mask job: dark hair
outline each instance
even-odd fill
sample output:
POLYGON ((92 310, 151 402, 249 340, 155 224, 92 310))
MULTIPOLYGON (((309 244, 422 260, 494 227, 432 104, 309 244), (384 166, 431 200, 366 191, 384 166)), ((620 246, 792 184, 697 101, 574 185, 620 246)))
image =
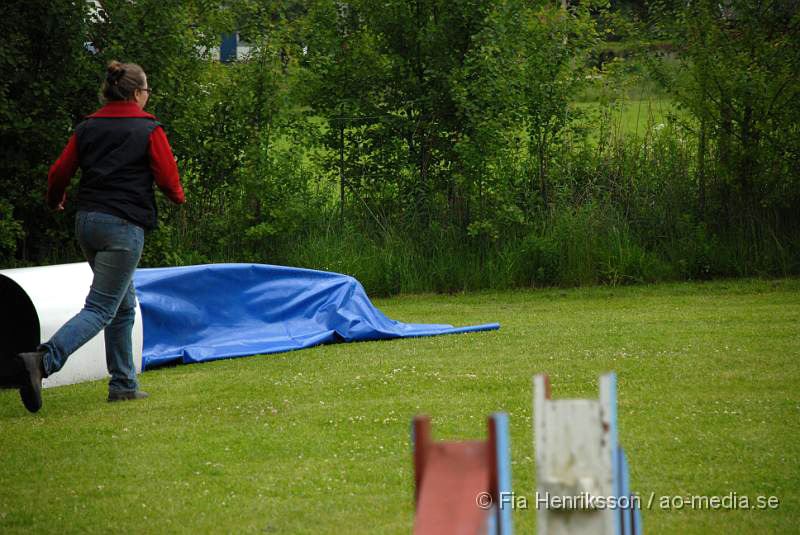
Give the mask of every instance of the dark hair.
POLYGON ((132 63, 121 63, 115 60, 110 62, 107 68, 106 77, 101 88, 101 96, 106 101, 117 101, 132 100, 136 88, 144 88, 145 80, 145 74, 143 70, 139 65, 132 63))

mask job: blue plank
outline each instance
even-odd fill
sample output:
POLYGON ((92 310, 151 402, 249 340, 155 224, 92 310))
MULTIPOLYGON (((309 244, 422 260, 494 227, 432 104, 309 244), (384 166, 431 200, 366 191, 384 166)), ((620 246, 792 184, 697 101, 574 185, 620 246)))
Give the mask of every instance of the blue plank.
MULTIPOLYGON (((620 498, 625 497, 630 498, 631 496, 628 467, 626 458, 623 447, 618 447, 618 453, 620 473, 617 475, 620 483, 620 498)), ((632 521, 629 507, 623 509, 621 507, 619 510, 622 517, 622 531, 623 535, 633 535, 633 530, 632 521)))
MULTIPOLYGON (((609 386, 609 405, 608 409, 609 427, 608 437, 611 456, 612 491, 612 495, 618 498, 621 496, 621 488, 619 474, 618 437, 617 406, 617 394, 616 375, 613 371, 608 374, 609 386)), ((618 535, 622 535, 622 528, 619 514, 614 514, 614 533, 618 535)))
MULTIPOLYGON (((492 415, 495 424, 496 438, 496 460, 498 480, 498 497, 507 496, 512 496, 511 481, 511 469, 510 454, 509 423, 508 414, 501 412, 497 412, 492 415)), ((509 504, 499 509, 499 519, 497 529, 498 535, 512 535, 513 531, 512 524, 512 511, 513 507, 509 504)), ((501 498, 498 503, 504 503, 501 498)))

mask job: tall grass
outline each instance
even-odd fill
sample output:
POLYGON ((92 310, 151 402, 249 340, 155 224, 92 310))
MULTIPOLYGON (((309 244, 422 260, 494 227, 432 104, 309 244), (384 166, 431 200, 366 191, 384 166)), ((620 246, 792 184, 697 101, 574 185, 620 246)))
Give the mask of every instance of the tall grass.
MULTIPOLYGON (((617 285, 674 280, 695 280, 735 276, 785 276, 800 273, 800 236, 796 233, 775 233, 769 223, 746 229, 722 229, 710 223, 698 207, 694 141, 688 133, 669 122, 655 125, 649 119, 642 132, 610 134, 601 146, 586 138, 561 152, 563 160, 551 167, 549 178, 553 186, 552 204, 528 213, 524 221, 500 228, 496 237, 474 236, 455 225, 439 222, 425 229, 404 227, 401 222, 379 227, 354 215, 340 221, 337 205, 323 211, 303 232, 277 248, 277 259, 287 264, 346 273, 357 277, 372 295, 433 291, 437 292, 546 286, 617 285)), ((501 171, 521 174, 525 171, 507 164, 501 171)))
POLYGON ((450 292, 469 290, 551 286, 573 286, 599 284, 616 285, 678 278, 677 270, 657 254, 644 249, 625 221, 613 214, 611 210, 595 205, 560 212, 550 225, 538 232, 532 232, 518 239, 493 243, 483 248, 465 242, 453 234, 418 236, 392 234, 375 237, 352 228, 342 232, 333 231, 311 234, 299 241, 286 258, 287 264, 350 274, 358 278, 371 295, 386 295, 427 291, 450 292))

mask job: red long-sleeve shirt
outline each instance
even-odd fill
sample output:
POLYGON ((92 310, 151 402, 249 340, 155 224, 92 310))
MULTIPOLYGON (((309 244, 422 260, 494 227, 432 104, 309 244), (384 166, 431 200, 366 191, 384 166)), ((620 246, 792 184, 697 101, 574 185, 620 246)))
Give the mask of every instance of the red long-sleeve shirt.
MULTIPOLYGON (((178 204, 185 203, 185 198, 174 156, 163 129, 159 125, 150 134, 148 149, 150 168, 157 186, 169 199, 178 204)), ((66 200, 66 190, 72 177, 79 167, 79 160, 76 134, 73 133, 68 143, 55 163, 51 166, 48 177, 47 203, 51 208, 55 208, 66 200)), ((153 115, 146 113, 133 102, 127 101, 111 101, 99 110, 87 117, 123 118, 134 117, 156 119, 153 115)))

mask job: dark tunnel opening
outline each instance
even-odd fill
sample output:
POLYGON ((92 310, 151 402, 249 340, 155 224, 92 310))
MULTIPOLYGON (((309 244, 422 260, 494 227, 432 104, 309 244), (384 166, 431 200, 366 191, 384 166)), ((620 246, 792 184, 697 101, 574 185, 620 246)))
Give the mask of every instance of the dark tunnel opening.
POLYGON ((40 324, 38 315, 32 302, 27 294, 18 284, 8 277, 0 275, 0 388, 11 388, 15 387, 14 377, 17 372, 16 363, 13 357, 20 352, 31 351, 35 349, 40 342, 40 324))

